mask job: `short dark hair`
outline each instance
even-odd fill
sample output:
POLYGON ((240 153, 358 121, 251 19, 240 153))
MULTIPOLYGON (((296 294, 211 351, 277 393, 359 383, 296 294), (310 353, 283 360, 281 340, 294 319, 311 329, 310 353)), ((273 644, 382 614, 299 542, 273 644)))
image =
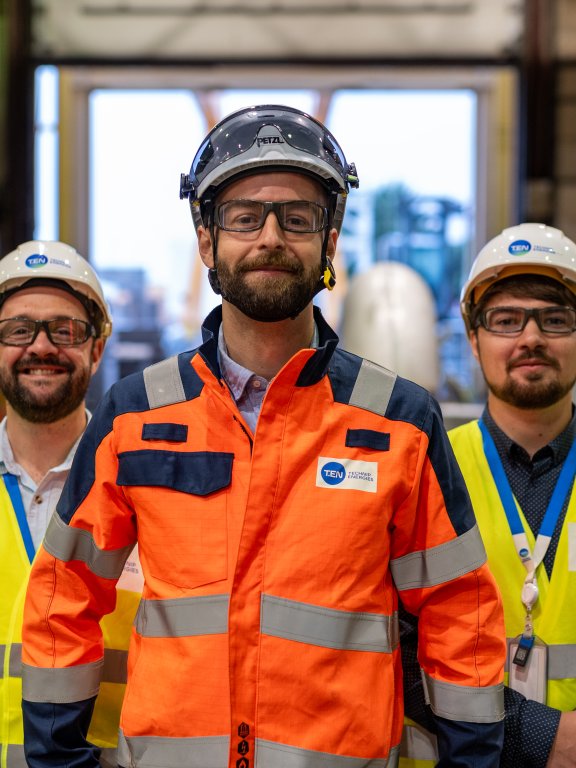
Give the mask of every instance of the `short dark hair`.
POLYGON ((473 330, 479 326, 479 318, 489 301, 501 293, 506 293, 518 298, 526 298, 549 302, 554 305, 569 306, 576 310, 576 295, 566 286, 559 281, 544 275, 527 274, 510 276, 497 281, 490 286, 481 297, 477 304, 471 309, 471 326, 473 330))

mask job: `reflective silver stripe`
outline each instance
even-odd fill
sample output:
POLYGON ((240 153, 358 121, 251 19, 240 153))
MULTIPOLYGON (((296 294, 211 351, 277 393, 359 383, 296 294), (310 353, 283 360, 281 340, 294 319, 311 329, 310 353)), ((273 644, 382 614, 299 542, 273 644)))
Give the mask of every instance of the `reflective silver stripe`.
MULTIPOLYGON (((126 683, 127 679, 127 658, 128 652, 124 650, 105 648, 104 653, 104 663, 102 675, 102 682, 121 683, 126 683)), ((11 645, 10 653, 9 676, 18 678, 22 676, 22 667, 21 656, 22 646, 19 642, 11 645)), ((5 646, 0 646, 0 668, 2 668, 2 658, 5 651, 5 646)))
POLYGON ((150 637, 177 637, 218 634, 226 633, 228 626, 228 613, 229 595, 214 595, 191 598, 187 598, 160 600, 141 600, 134 623, 136 630, 141 636, 150 637))
POLYGON ((178 766, 178 768, 225 768, 228 764, 229 736, 216 736, 196 738, 177 738, 146 736, 132 737, 126 738, 120 730, 118 746, 118 764, 127 768, 158 768, 158 766, 178 766))
POLYGON ((69 703, 81 701, 97 695, 103 667, 105 661, 101 659, 96 662, 64 668, 38 668, 22 663, 22 672, 23 698, 28 701, 35 702, 69 703))
POLYGON ((357 613, 326 608, 266 595, 262 595, 261 630, 264 634, 323 647, 345 650, 372 651, 386 653, 392 652, 398 646, 399 632, 397 613, 391 617, 372 613, 357 613))
POLYGON ((472 571, 485 563, 486 559, 486 554, 477 524, 465 533, 446 543, 424 550, 412 553, 391 561, 390 565, 394 581, 398 590, 431 587, 452 580, 472 571))
MULTIPOLYGON (((10 655, 8 667, 8 673, 10 677, 21 677, 21 657, 22 645, 19 643, 13 643, 10 647, 10 655)), ((7 650, 7 645, 0 645, 0 670, 4 670, 5 657, 7 650)))
POLYGON ((397 768, 399 757, 399 747, 394 747, 387 758, 362 758, 337 755, 329 753, 307 750, 274 742, 256 739, 256 753, 255 768, 397 768))
POLYGON ((115 579, 119 578, 123 570, 126 559, 134 547, 134 543, 122 548, 108 551, 100 549, 96 544, 92 536, 88 531, 71 527, 64 523, 56 511, 52 516, 46 532, 43 544, 44 548, 57 559, 66 562, 77 560, 84 562, 95 575, 110 579, 115 579))
POLYGON ((21 677, 22 661, 22 647, 21 643, 13 643, 10 648, 9 671, 9 675, 12 677, 21 677))
POLYGON ((7 768, 27 768, 23 745, 9 744, 7 748, 7 768))
POLYGON ((101 748, 99 760, 101 768, 117 768, 118 764, 117 753, 117 748, 101 748))
POLYGON ((383 416, 385 415, 397 377, 396 374, 367 360, 363 360, 350 398, 350 404, 383 416))
POLYGON ((463 686, 436 680, 424 673, 423 676, 430 706, 435 714, 450 720, 469 722, 484 723, 498 722, 504 718, 504 687, 502 683, 495 686, 481 687, 463 686))
POLYGON ((104 648, 104 663, 101 681, 112 683, 127 683, 127 663, 128 651, 124 650, 104 648))
POLYGON ((143 374, 145 387, 150 407, 152 409, 179 402, 183 402, 186 398, 183 383, 180 375, 177 356, 173 356, 152 365, 144 369, 143 374))
MULTIPOLYGON (((548 680, 555 680, 576 679, 576 645, 572 644, 551 644, 547 646, 548 655, 547 672, 548 680)), ((505 670, 508 671, 509 665, 509 660, 507 654, 505 670)), ((517 638, 507 638, 508 645, 517 638)))
POLYGON ((413 723, 404 725, 402 740, 400 747, 400 756, 415 760, 427 760, 437 762, 438 758, 437 741, 436 736, 417 724, 413 723))

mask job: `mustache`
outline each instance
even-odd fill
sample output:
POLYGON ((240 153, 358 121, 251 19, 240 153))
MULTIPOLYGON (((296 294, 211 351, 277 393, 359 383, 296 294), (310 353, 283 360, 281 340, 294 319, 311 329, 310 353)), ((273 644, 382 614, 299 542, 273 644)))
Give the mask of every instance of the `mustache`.
POLYGON ((303 265, 296 259, 289 257, 287 254, 279 252, 264 252, 253 258, 247 263, 243 263, 238 266, 238 271, 244 273, 262 268, 275 267, 297 274, 303 273, 303 265))
POLYGON ((551 366, 551 367, 558 368, 558 364, 556 359, 549 356, 544 352, 540 350, 536 350, 529 352, 524 352, 512 360, 509 361, 508 365, 508 369, 511 369, 520 365, 527 361, 538 361, 551 366))
POLYGON ((14 367, 15 372, 20 372, 32 368, 36 368, 46 366, 53 366, 61 368, 69 372, 74 372, 74 365, 69 361, 60 359, 55 355, 51 354, 41 358, 35 355, 31 355, 27 357, 20 359, 14 367))

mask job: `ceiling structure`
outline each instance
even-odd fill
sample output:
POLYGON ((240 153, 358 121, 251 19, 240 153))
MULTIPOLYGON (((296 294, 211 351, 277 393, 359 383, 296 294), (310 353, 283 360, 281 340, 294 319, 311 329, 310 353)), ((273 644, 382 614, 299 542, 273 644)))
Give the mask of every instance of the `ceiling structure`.
POLYGON ((252 0, 96 0, 36 0, 32 4, 32 54, 42 59, 107 59, 212 60, 216 59, 285 60, 396 58, 501 58, 517 54, 521 41, 524 8, 521 0, 252 0))

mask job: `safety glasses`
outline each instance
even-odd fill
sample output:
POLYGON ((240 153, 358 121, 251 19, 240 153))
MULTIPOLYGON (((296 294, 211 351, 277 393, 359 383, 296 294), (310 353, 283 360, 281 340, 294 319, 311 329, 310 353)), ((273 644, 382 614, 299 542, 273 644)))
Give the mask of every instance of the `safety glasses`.
POLYGON ((547 335, 567 335, 573 333, 576 329, 576 310, 566 306, 551 306, 540 308, 528 308, 509 306, 497 307, 488 309, 480 314, 477 325, 480 325, 488 331, 497 334, 520 334, 524 329, 530 318, 534 318, 541 332, 547 335))
POLYGON ((274 213, 281 228, 286 231, 297 233, 311 233, 318 232, 324 229, 328 218, 327 209, 315 202, 298 200, 277 202, 238 199, 226 201, 216 207, 215 222, 222 230, 233 232, 252 232, 262 228, 269 213, 274 213))
POLYGON ((96 330, 91 324, 79 319, 71 318, 59 318, 47 320, 35 320, 23 317, 16 317, 0 321, 0 344, 8 346, 26 346, 33 343, 41 330, 44 330, 51 343, 58 347, 68 347, 81 345, 91 337, 96 337, 96 330))

